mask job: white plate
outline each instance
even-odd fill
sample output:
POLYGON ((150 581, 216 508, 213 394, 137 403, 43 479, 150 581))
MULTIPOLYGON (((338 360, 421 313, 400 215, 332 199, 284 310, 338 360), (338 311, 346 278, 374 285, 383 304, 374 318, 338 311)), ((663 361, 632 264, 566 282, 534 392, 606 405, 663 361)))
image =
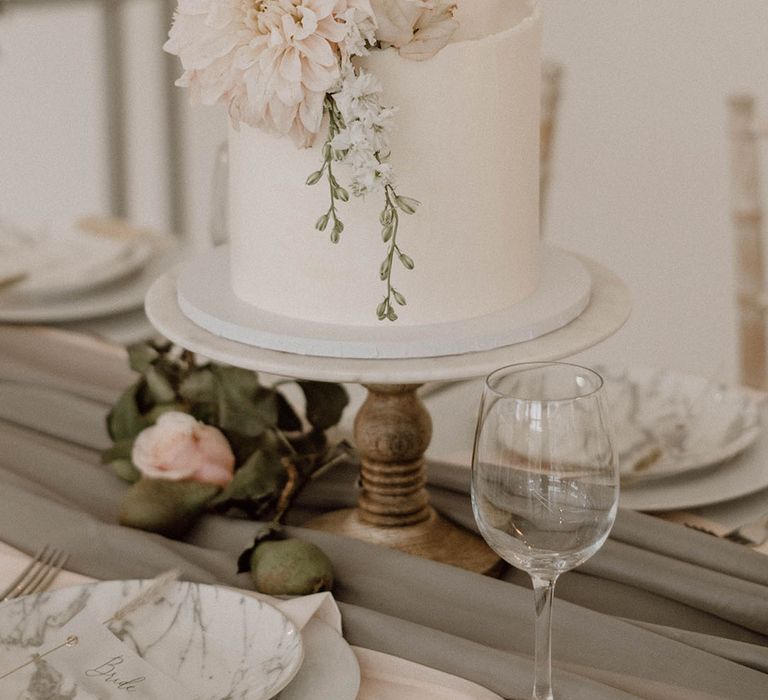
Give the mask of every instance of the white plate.
POLYGON ((360 685, 360 669, 355 655, 347 642, 330 626, 313 618, 302 630, 305 653, 304 663, 293 681, 274 699, 277 700, 356 700, 360 685))
POLYGON ((11 323, 44 323, 73 321, 110 316, 142 307, 146 293, 154 280, 174 264, 183 258, 186 251, 178 246, 162 253, 156 253, 148 263, 133 275, 88 291, 80 295, 72 295, 57 297, 41 297, 25 294, 12 289, 0 294, 0 322, 11 323))
POLYGON ((728 501, 746 496, 768 488, 768 435, 764 432, 755 444, 731 460, 721 465, 671 478, 640 482, 622 486, 620 493, 620 507, 642 511, 666 511, 696 508, 728 501))
POLYGON ((697 376, 646 368, 617 368, 597 366, 596 370, 603 376, 614 429, 616 446, 619 454, 622 483, 627 484, 679 475, 723 463, 753 444, 762 432, 761 408, 765 403, 765 394, 750 389, 722 384, 697 376))
POLYGON ((113 237, 94 235, 80 229, 72 222, 54 224, 47 231, 9 239, 0 232, 0 279, 13 277, 15 271, 27 274, 25 278, 13 285, 13 294, 25 296, 46 296, 77 293, 116 281, 138 270, 148 261, 153 249, 148 239, 122 240, 113 237))
MULTIPOLYGON (((126 631, 124 640, 149 663, 193 690, 199 700, 265 700, 281 690, 295 675, 302 662, 302 639, 294 625, 275 608, 239 592, 213 586, 181 582, 170 587, 162 599, 133 612, 121 623, 126 631)), ((0 658, 6 661, 13 652, 22 650, 24 658, 38 649, 46 649, 58 630, 83 609, 100 621, 110 618, 114 612, 137 595, 149 583, 145 581, 110 581, 71 587, 14 600, 0 606, 0 658)), ((3 698, 27 697, 18 694, 29 684, 35 666, 30 666, 1 681, 3 698)))
MULTIPOLYGON (((768 488, 768 434, 764 431, 752 446, 722 465, 663 479, 637 482, 621 486, 620 506, 631 510, 660 511, 699 507, 739 498, 768 488)), ((473 380, 444 386, 424 398, 433 420, 433 439, 427 454, 428 461, 470 467, 473 438, 483 380, 473 380)))

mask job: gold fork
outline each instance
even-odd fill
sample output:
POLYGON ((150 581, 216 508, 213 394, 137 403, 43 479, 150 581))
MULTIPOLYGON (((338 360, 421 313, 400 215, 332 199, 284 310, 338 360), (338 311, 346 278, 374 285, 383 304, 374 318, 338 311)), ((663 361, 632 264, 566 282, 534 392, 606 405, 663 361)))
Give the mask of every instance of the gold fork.
POLYGON ((45 591, 53 582, 66 563, 69 557, 67 553, 46 544, 35 556, 28 566, 12 581, 6 589, 0 592, 0 603, 29 594, 45 591))

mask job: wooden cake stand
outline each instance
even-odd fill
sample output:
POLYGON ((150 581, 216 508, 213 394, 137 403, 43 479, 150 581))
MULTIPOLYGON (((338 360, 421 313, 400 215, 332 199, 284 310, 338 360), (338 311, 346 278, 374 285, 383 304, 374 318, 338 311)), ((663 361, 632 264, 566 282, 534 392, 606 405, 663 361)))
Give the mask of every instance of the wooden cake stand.
POLYGON ((524 362, 557 360, 590 348, 619 330, 630 315, 630 294, 619 278, 598 263, 581 258, 592 278, 591 301, 580 316, 564 327, 536 339, 488 351, 432 358, 382 359, 360 359, 316 357, 262 349, 219 337, 192 323, 178 307, 176 283, 179 271, 175 269, 157 280, 146 297, 146 311, 152 325, 168 339, 192 351, 230 365, 298 379, 362 384, 369 392, 355 419, 354 435, 361 462, 361 488, 357 508, 331 512, 309 522, 309 527, 342 534, 482 573, 492 571, 500 560, 478 536, 444 519, 431 508, 427 491, 424 455, 430 442, 432 431, 431 417, 416 391, 424 382, 462 380, 483 376, 504 365, 524 362))

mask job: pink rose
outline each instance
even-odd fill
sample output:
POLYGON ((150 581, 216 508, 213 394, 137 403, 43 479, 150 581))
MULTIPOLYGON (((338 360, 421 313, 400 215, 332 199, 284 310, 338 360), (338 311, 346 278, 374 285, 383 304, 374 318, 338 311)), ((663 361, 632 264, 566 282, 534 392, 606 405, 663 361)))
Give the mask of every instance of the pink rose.
POLYGON ((233 477, 235 458, 225 437, 217 428, 203 424, 190 415, 182 412, 168 412, 161 415, 155 425, 143 430, 137 437, 132 448, 132 462, 147 477, 174 481, 191 480, 225 486, 233 477))

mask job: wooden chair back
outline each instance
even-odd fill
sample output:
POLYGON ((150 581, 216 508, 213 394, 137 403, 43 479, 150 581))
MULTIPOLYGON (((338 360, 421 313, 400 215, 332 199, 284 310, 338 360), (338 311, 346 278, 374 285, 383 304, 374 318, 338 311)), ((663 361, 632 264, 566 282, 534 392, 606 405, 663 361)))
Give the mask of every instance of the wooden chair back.
POLYGON ((728 99, 731 160, 731 185, 732 219, 735 233, 739 348, 740 358, 740 380, 744 385, 761 389, 768 388, 768 375, 766 359, 766 315, 768 307, 765 285, 762 232, 763 216, 760 179, 760 140, 768 135, 768 122, 761 122, 757 117, 755 99, 749 95, 734 95, 728 99))

